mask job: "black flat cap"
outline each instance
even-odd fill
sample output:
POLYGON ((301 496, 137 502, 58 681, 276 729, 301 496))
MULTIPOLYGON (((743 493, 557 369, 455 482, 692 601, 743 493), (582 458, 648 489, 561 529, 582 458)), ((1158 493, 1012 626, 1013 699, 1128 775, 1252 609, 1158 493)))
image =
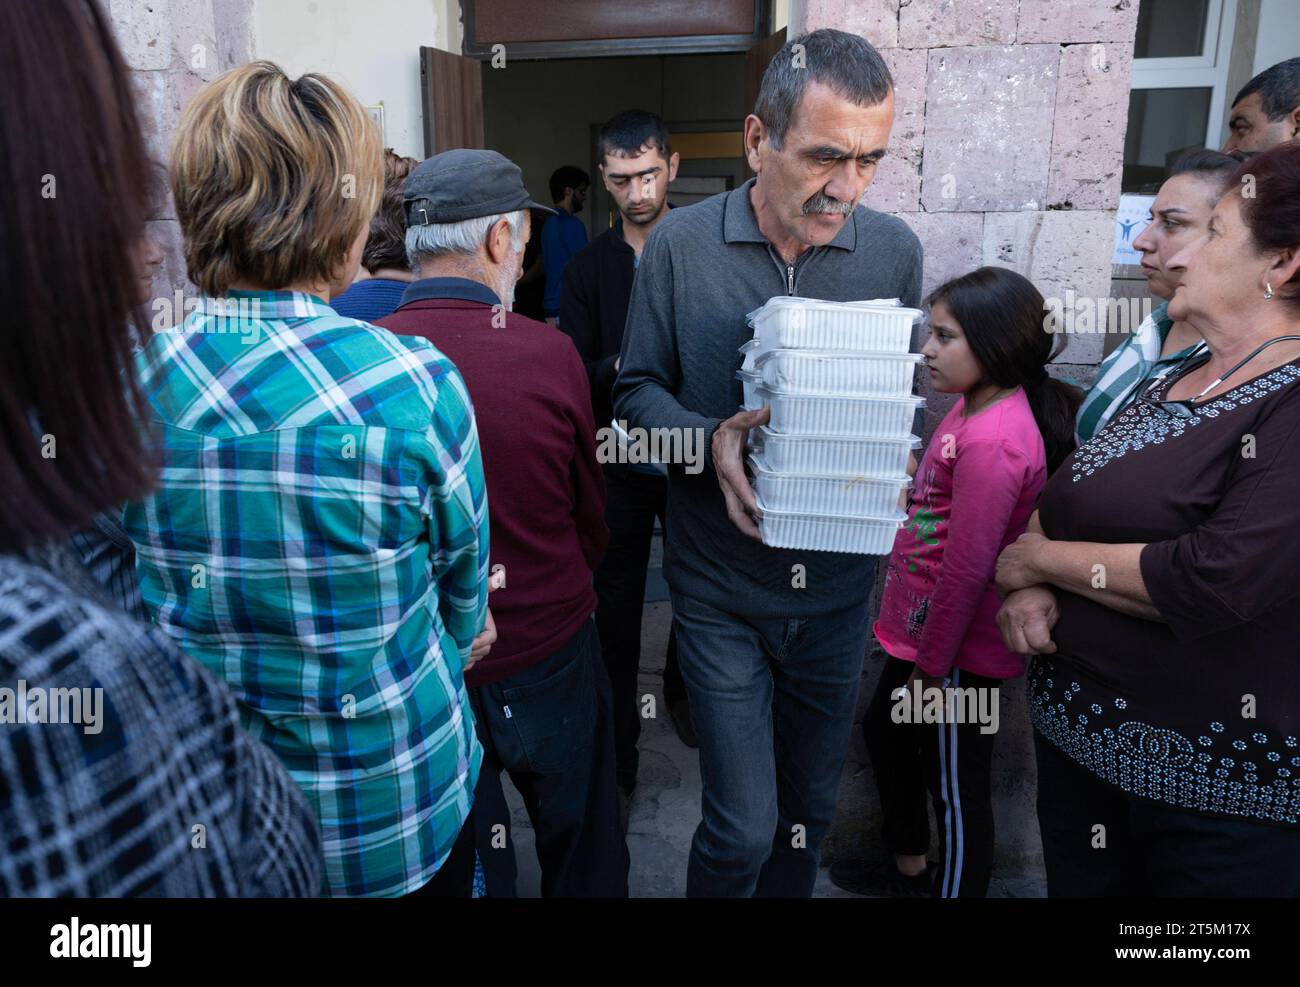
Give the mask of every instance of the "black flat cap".
POLYGON ((404 212, 408 227, 456 222, 523 209, 540 209, 550 213, 556 211, 532 200, 525 189, 520 168, 498 152, 482 149, 453 149, 435 155, 420 163, 407 177, 404 187, 404 212))

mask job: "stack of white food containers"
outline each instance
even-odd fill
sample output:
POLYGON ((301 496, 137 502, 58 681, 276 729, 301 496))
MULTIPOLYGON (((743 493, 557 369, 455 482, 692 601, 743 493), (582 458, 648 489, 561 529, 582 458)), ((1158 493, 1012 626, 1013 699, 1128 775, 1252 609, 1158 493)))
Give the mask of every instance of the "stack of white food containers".
POLYGON ((915 412, 924 399, 912 395, 914 371, 922 356, 909 351, 912 324, 922 316, 918 310, 900 306, 897 299, 842 303, 784 296, 773 298, 747 317, 755 336, 740 349, 744 359, 740 372, 746 409, 771 408, 770 424, 751 433, 750 465, 759 508, 758 525, 763 542, 772 547, 879 555, 888 554, 906 514, 900 508, 900 496, 912 483, 906 471, 909 455, 921 442, 910 432, 915 412))

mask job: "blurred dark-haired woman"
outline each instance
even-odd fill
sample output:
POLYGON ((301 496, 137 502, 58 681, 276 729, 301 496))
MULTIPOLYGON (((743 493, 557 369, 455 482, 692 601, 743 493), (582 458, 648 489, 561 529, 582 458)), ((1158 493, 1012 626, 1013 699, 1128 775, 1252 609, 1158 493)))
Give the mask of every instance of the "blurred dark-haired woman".
POLYGON ((880 614, 872 631, 888 657, 863 725, 882 807, 885 856, 874 865, 845 863, 831 870, 833 879, 852 890, 897 896, 980 897, 986 895, 995 851, 990 772, 1001 682, 1022 675, 1025 662, 1002 643, 995 620, 999 602, 992 579, 998 553, 1023 532, 1047 476, 1073 449, 1073 415, 1081 395, 1077 389, 1049 377, 1044 366, 1052 357, 1053 337, 1044 330, 1044 298, 1026 278, 1006 269, 985 267, 943 285, 929 298, 931 332, 922 350, 936 390, 961 396, 935 431, 918 469, 905 523, 888 562, 880 614), (927 864, 930 836, 926 802, 928 786, 940 830, 937 874, 927 864))
MULTIPOLYGON (((72 533, 69 537, 70 546, 94 579, 124 612, 144 621, 151 619, 142 599, 135 569, 135 548, 122 524, 120 507, 116 506, 96 516, 88 526, 72 533)), ((165 258, 161 246, 145 233, 138 239, 132 251, 137 273, 137 304, 146 304, 151 297, 153 277, 165 258)))
POLYGON ((1300 896, 1300 677, 1295 666, 1300 629, 1300 201, 1300 144, 1293 141, 1242 163, 1212 212, 1205 234, 1168 261, 1178 280, 1168 314, 1195 327, 1207 350, 1146 387, 1054 475, 1045 488, 1036 523, 999 557, 997 583, 1007 597, 997 619, 1009 648, 1035 657, 1029 683, 1038 763, 1038 811, 1050 896, 1300 896))
POLYGON ((304 797, 270 753, 241 730, 234 700, 224 685, 175 650, 159 632, 121 611, 68 548, 68 537, 103 512, 149 489, 154 468, 141 442, 141 399, 131 368, 131 323, 142 327, 140 236, 146 217, 147 164, 127 73, 101 6, 85 0, 6 0, 0 14, 0 306, 6 314, 0 370, 0 648, 0 896, 230 896, 314 894, 321 878, 319 834, 304 797))

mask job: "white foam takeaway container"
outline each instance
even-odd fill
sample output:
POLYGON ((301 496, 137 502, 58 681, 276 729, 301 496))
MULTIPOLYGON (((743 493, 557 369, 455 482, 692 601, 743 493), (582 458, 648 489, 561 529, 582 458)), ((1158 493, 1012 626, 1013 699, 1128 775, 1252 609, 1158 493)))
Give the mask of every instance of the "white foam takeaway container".
POLYGON ((758 391, 761 384, 761 377, 755 372, 743 370, 736 371, 736 377, 742 381, 743 405, 746 409, 762 407, 762 399, 758 391))
POLYGON ((826 476, 838 475, 880 477, 897 476, 906 472, 909 454, 921 447, 921 439, 914 435, 895 438, 862 438, 854 436, 785 434, 774 431, 767 425, 753 431, 754 446, 770 469, 781 472, 815 474, 826 476))
POLYGON ((760 499, 758 503, 757 522, 761 539, 768 547, 874 555, 886 555, 891 552, 898 529, 907 518, 903 511, 890 512, 880 517, 848 517, 775 511, 766 507, 760 499))
POLYGON ((852 395, 895 397, 911 394, 916 366, 924 359, 920 353, 831 353, 803 350, 771 350, 762 353, 755 361, 755 370, 769 389, 809 394, 852 395))
POLYGON ((785 296, 778 296, 747 316, 763 349, 808 349, 905 353, 910 347, 912 325, 922 317, 920 310, 900 306, 897 299, 856 302, 834 302, 785 296))
POLYGON ((821 514, 832 516, 885 516, 901 508, 900 496, 911 484, 911 478, 904 473, 889 477, 837 476, 783 472, 772 469, 760 456, 750 455, 748 459, 753 475, 755 493, 770 510, 781 512, 821 514))
POLYGON ((794 393, 762 385, 757 389, 760 402, 771 408, 770 431, 786 434, 895 438, 910 437, 915 412, 924 402, 923 398, 909 395, 902 397, 835 396, 817 394, 794 393))

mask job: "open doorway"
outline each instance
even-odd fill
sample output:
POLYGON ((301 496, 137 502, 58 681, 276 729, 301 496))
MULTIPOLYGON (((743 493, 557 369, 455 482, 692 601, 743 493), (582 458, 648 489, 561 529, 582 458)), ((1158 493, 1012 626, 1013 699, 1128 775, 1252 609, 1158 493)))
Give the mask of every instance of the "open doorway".
MULTIPOLYGON (((642 108, 664 119, 674 149, 681 157, 677 178, 669 185, 668 202, 674 209, 741 185, 746 177, 742 138, 745 109, 745 56, 742 52, 709 54, 552 59, 514 62, 506 71, 483 67, 483 111, 485 144, 519 164, 527 188, 536 200, 550 204, 549 177, 561 165, 574 165, 589 174, 589 194, 578 217, 585 224, 590 242, 616 222, 616 208, 599 175, 595 138, 602 124, 621 110, 642 108)), ((521 283, 515 306, 526 315, 543 318, 542 287, 536 276, 521 283)), ((540 251, 540 215, 535 215, 530 255, 540 251)), ((527 271, 536 257, 525 256, 527 271)))
MULTIPOLYGON (((640 4, 585 2, 570 41, 518 26, 518 18, 508 16, 516 0, 460 0, 465 27, 461 54, 423 47, 422 56, 426 154, 461 146, 494 148, 520 166, 529 193, 538 201, 550 203, 549 178, 559 166, 574 165, 589 175, 588 195, 579 216, 591 241, 618 219, 614 205, 600 178, 595 147, 597 131, 605 121, 624 109, 646 109, 663 119, 680 160, 677 178, 669 185, 668 204, 678 208, 739 186, 749 177, 743 152, 743 122, 754 102, 763 68, 785 40, 785 5, 767 0, 715 0, 691 11, 701 20, 692 28, 679 18, 647 22, 640 4), (511 32, 539 39, 515 43, 511 32)), ((537 249, 543 214, 535 215, 529 253, 537 249)), ((521 291, 515 306, 523 313, 528 306, 529 292, 521 291)))
POLYGON ((485 144, 515 161, 523 171, 526 186, 538 201, 550 202, 547 184, 551 173, 562 165, 575 165, 591 175, 590 195, 581 216, 592 239, 608 228, 614 219, 612 203, 598 176, 594 139, 601 124, 621 110, 636 108, 656 113, 664 120, 681 160, 677 181, 670 186, 669 202, 676 207, 742 184, 745 174, 741 135, 745 113, 745 56, 742 52, 713 54, 554 59, 512 63, 506 70, 482 69, 485 144))

